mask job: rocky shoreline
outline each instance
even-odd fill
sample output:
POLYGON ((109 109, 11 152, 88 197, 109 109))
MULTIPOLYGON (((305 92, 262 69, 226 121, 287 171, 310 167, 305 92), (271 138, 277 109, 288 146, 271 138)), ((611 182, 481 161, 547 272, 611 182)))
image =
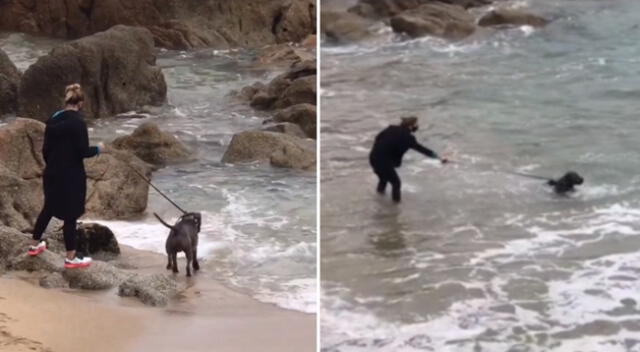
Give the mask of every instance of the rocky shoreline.
POLYGON ((339 45, 371 41, 380 36, 381 28, 387 27, 402 38, 416 38, 429 36, 452 40, 461 40, 467 38, 484 29, 495 30, 526 25, 534 27, 543 27, 551 21, 540 15, 532 13, 525 9, 515 8, 507 1, 495 0, 360 0, 350 6, 339 5, 334 1, 326 0, 322 2, 321 23, 321 32, 323 40, 328 44, 339 45))

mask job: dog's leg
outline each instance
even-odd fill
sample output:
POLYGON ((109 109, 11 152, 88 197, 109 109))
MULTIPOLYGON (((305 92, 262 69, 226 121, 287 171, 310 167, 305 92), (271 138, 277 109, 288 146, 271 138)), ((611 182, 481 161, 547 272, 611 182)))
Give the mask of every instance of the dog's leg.
POLYGON ((193 265, 194 271, 199 271, 200 269, 199 262, 198 264, 197 249, 197 245, 194 245, 193 248, 192 253, 193 251, 193 265))
POLYGON ((172 268, 172 258, 170 253, 168 251, 167 254, 168 263, 166 267, 167 270, 171 270, 172 268))
POLYGON ((173 273, 177 273, 179 272, 177 264, 177 252, 175 252, 171 254, 172 260, 172 267, 173 273))
POLYGON ((187 277, 191 277, 191 270, 190 268, 192 260, 193 259, 192 256, 193 255, 192 250, 187 250, 186 252, 185 250, 186 262, 186 267, 187 277))

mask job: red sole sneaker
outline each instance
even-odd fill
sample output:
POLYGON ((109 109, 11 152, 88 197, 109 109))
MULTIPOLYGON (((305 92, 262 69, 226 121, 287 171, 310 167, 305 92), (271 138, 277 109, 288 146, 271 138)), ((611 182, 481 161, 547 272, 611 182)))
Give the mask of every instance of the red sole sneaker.
POLYGON ((75 264, 65 263, 64 266, 65 268, 70 269, 81 268, 88 267, 92 264, 91 263, 75 264))
POLYGON ((28 253, 31 256, 36 256, 43 252, 48 248, 44 247, 39 247, 38 249, 34 250, 29 250, 28 253))

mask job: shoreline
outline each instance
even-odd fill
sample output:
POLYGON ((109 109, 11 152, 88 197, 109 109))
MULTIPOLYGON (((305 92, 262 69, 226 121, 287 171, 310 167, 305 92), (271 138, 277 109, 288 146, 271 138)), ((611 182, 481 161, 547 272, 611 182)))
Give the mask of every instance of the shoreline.
MULTIPOLYGON (((119 297, 114 290, 96 292, 70 289, 45 289, 30 281, 35 275, 24 272, 10 272, 0 276, 0 351, 28 351, 79 352, 89 348, 94 352, 182 351, 197 352, 212 351, 315 351, 316 333, 316 315, 288 310, 266 303, 262 303, 247 295, 231 290, 220 283, 201 274, 189 279, 179 273, 175 279, 186 284, 187 289, 163 308, 147 307, 135 299, 119 297)), ((113 262, 117 265, 135 267, 137 272, 164 272, 164 255, 121 246, 122 253, 120 258, 113 262)))

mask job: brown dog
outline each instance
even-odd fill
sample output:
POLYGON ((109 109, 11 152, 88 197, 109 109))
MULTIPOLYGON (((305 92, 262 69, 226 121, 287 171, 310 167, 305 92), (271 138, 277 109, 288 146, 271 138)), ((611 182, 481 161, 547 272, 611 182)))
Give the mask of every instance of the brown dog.
POLYGON ((177 252, 184 252, 186 256, 187 262, 186 269, 188 278, 191 275, 191 264, 195 272, 200 269, 197 257, 198 235, 201 228, 201 213, 186 213, 181 216, 173 226, 168 224, 164 221, 154 212, 154 216, 165 226, 171 230, 166 241, 166 250, 168 257, 167 269, 172 269, 174 273, 178 273, 177 262, 177 252))

